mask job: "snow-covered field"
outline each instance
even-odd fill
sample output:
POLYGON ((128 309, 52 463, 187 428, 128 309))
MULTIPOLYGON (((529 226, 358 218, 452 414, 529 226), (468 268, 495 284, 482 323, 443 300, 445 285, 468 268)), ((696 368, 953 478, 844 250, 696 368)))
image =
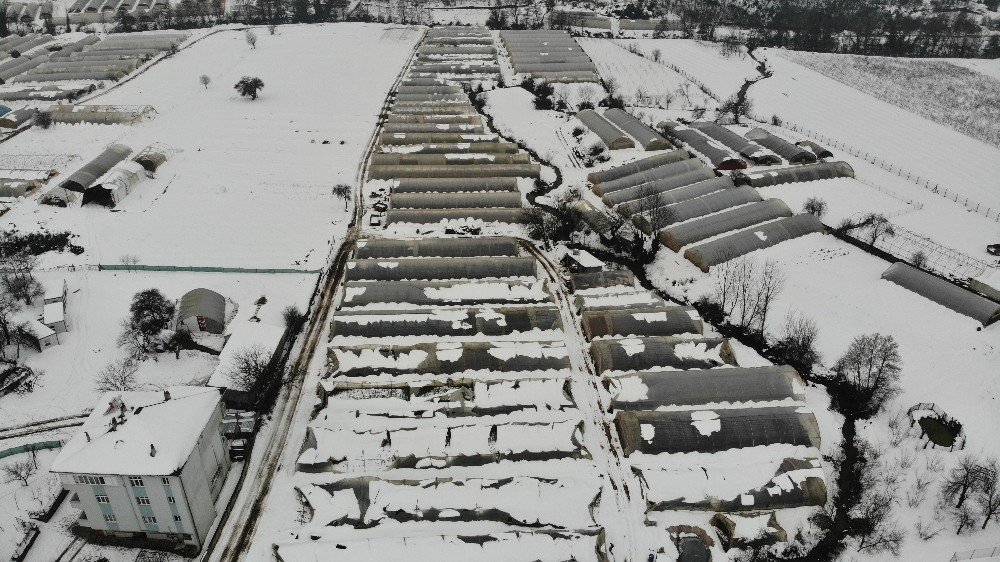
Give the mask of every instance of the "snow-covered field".
POLYGON ((634 45, 647 56, 651 56, 654 50, 660 50, 663 63, 675 66, 683 72, 695 78, 706 86, 719 98, 724 100, 736 93, 746 80, 755 78, 759 75, 756 69, 756 62, 744 54, 737 54, 727 57, 723 55, 718 44, 686 39, 632 39, 615 41, 623 45, 634 45))
POLYGON ((5 154, 62 153, 83 157, 61 169, 53 185, 112 142, 123 143, 137 152, 154 141, 181 151, 160 168, 155 179, 142 182, 113 213, 99 206, 63 209, 23 202, 6 215, 9 224, 27 232, 41 227, 77 232, 86 251, 72 263, 118 263, 123 254, 137 255, 141 264, 321 269, 333 243, 339 242, 347 225, 343 203, 332 196, 331 187, 338 183, 352 184, 384 97, 413 40, 383 33, 384 26, 360 24, 307 26, 282 26, 273 37, 260 28, 257 49, 250 49, 240 31, 224 31, 211 35, 129 82, 89 101, 96 104, 152 105, 157 111, 153 119, 134 126, 57 125, 49 130, 32 129, 2 145, 5 154), (242 75, 258 75, 266 84, 258 101, 241 99, 232 86, 242 75), (198 83, 202 73, 212 78, 207 90, 198 83), (365 80, 350 79, 364 70, 365 80), (378 66, 364 62, 378 59, 378 66))
POLYGON ((858 89, 877 98, 996 147, 1000 147, 1000 105, 996 104, 1000 96, 1000 81, 988 75, 948 61, 811 53, 796 51, 783 51, 782 56, 801 65, 817 71, 844 84, 858 89))

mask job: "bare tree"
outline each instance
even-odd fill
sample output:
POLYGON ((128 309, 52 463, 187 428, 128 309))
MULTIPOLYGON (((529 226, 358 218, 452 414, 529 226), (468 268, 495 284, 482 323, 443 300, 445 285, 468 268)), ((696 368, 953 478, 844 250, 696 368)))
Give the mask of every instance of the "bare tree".
POLYGON ((763 264, 748 256, 743 256, 737 259, 728 259, 719 265, 714 296, 722 311, 732 325, 739 326, 758 333, 763 333, 772 304, 783 288, 785 276, 775 262, 769 260, 763 264))
POLYGON ((893 496, 884 492, 867 493, 856 510, 858 511, 852 518, 854 534, 858 541, 857 547, 858 551, 873 554, 885 552, 898 556, 905 535, 903 531, 897 527, 892 518, 892 510, 895 500, 893 496))
POLYGON ((969 493, 974 487, 981 471, 978 457, 967 452, 959 458, 957 463, 948 474, 942 484, 942 495, 944 500, 949 503, 954 503, 954 507, 961 508, 965 502, 969 493))
POLYGON ((660 62, 662 57, 662 53, 660 49, 657 48, 652 51, 652 60, 655 62, 660 62))
POLYGON ((789 311, 786 316, 781 335, 772 347, 772 351, 786 363, 790 364, 801 372, 810 373, 815 365, 820 362, 821 356, 815 348, 818 335, 818 328, 815 321, 797 312, 789 311))
POLYGON ((120 262, 127 267, 129 271, 134 271, 137 264, 138 264, 139 260, 138 256, 131 254, 125 254, 120 257, 120 262))
POLYGON ((807 199, 803 205, 803 212, 809 213, 821 219, 826 214, 827 208, 827 203, 823 199, 813 196, 807 199))
POLYGON ((268 31, 271 36, 275 35, 276 31, 276 25, 274 24, 269 24, 267 27, 268 31))
POLYGON ((833 369, 845 391, 841 406, 852 410, 858 417, 865 419, 878 413, 884 406, 887 401, 899 393, 900 389, 898 383, 901 371, 901 360, 898 350, 898 345, 892 336, 877 333, 857 336, 845 353, 836 363, 833 369))
POLYGON ((891 237, 896 235, 894 227, 887 217, 881 214, 870 214, 867 218, 869 234, 870 244, 875 245, 878 240, 884 237, 891 237))
POLYGON ((269 359, 266 355, 264 348, 260 344, 237 350, 233 356, 232 363, 225 373, 235 389, 246 391, 251 389, 266 375, 269 359))
POLYGON ((204 74, 199 77, 199 83, 204 86, 205 89, 207 89, 211 82, 211 78, 208 75, 204 74))
POLYGON ((333 186, 332 190, 332 194, 336 197, 343 200, 345 205, 345 211, 348 211, 348 205, 352 197, 353 191, 352 187, 347 184, 341 183, 333 186))
POLYGON ((37 465, 29 459, 25 459, 6 464, 3 468, 6 483, 10 483, 16 481, 20 482, 27 487, 31 478, 37 472, 37 465))
POLYGON ((257 36, 255 32, 251 30, 246 30, 245 35, 245 39, 247 44, 253 49, 255 49, 257 41, 257 36))
POLYGON ((978 507, 983 523, 981 528, 985 529, 989 522, 1000 517, 1000 464, 994 457, 982 462, 980 474, 974 495, 974 500, 978 507))
POLYGON ((301 311, 295 305, 289 305, 283 309, 282 314, 286 329, 293 331, 298 329, 305 318, 301 311))
POLYGON ((34 270, 38 263, 38 257, 25 251, 3 256, 0 262, 0 267, 3 271, 2 283, 5 290, 16 299, 24 301, 29 307, 34 299, 40 297, 44 291, 41 285, 34 276, 34 270))
POLYGON ((140 363, 131 357, 125 358, 111 362, 102 369, 95 378, 95 390, 102 392, 119 392, 135 390, 137 387, 137 373, 140 363))

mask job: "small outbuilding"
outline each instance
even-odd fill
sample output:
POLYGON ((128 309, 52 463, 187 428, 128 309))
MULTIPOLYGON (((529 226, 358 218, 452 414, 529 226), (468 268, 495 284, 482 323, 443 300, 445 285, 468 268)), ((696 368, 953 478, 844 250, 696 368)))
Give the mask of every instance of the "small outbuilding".
POLYGON ((54 303, 45 304, 43 308, 43 318, 42 323, 56 333, 62 333, 68 331, 68 325, 66 321, 64 302, 52 302, 54 303))
POLYGON ((606 267, 604 263, 585 250, 570 250, 562 259, 562 264, 569 272, 574 274, 583 273, 590 273, 602 271, 606 267))
POLYGON ((193 333, 204 332, 215 334, 220 334, 224 331, 226 319, 226 299, 220 294, 205 288, 200 288, 189 291, 181 298, 178 306, 177 329, 185 329, 193 333))
POLYGON ((743 548, 753 543, 773 544, 787 541, 787 533, 778 523, 774 512, 766 513, 731 514, 715 513, 710 522, 717 530, 722 547, 727 551, 732 548, 743 548))

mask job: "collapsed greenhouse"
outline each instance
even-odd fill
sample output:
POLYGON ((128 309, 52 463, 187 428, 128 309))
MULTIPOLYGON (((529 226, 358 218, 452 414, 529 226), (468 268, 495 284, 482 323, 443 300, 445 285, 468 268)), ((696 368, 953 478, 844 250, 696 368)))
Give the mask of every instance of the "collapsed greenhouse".
POLYGON ((612 150, 631 148, 635 147, 635 142, 616 126, 595 111, 588 109, 577 113, 576 118, 601 139, 608 148, 612 150))
POLYGON ((882 279, 889 281, 953 311, 979 321, 982 325, 987 326, 1000 319, 1000 304, 956 285, 946 280, 902 262, 895 262, 881 275, 882 279))
POLYGON ((605 111, 603 116, 610 122, 618 127, 639 142, 645 151, 667 150, 675 148, 668 140, 651 128, 632 115, 621 109, 613 108, 605 111))
POLYGON ((669 135, 675 138, 692 150, 709 160, 713 167, 719 170, 726 170, 743 169, 747 167, 747 163, 733 152, 717 141, 706 136, 702 132, 688 126, 669 120, 658 123, 657 128, 667 131, 669 135))
POLYGON ((116 207, 146 176, 147 172, 142 165, 134 161, 123 161, 114 167, 105 175, 84 191, 82 205, 92 203, 111 208, 116 207))
POLYGON ((743 135, 748 139, 755 142, 777 154, 779 156, 790 163, 797 164, 806 164, 815 163, 818 157, 815 153, 800 146, 791 143, 761 128, 754 128, 743 135))
POLYGON ((729 130, 715 122, 693 122, 690 126, 758 165, 773 165, 781 163, 781 159, 775 154, 758 144, 729 130))
POLYGON ((736 258, 756 250, 770 247, 786 241, 813 233, 822 233, 825 229, 819 219, 810 214, 800 214, 791 217, 783 218, 747 229, 692 247, 685 251, 683 256, 706 273, 711 267, 736 258))
POLYGON ((96 180, 111 170, 114 166, 127 158, 132 152, 131 148, 118 144, 110 144, 102 153, 80 168, 60 183, 60 187, 81 193, 93 185, 96 180))

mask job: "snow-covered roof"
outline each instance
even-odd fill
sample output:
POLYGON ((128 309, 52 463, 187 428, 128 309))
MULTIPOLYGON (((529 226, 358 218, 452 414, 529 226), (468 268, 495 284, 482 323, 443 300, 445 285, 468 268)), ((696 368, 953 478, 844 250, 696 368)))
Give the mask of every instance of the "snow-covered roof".
POLYGON ((12 319, 16 325, 25 327, 27 331, 40 340, 55 334, 53 330, 28 313, 23 312, 12 315, 12 319))
POLYGON ((50 325, 64 320, 65 314, 63 303, 59 302, 54 302, 44 305, 43 311, 43 323, 46 325, 50 325))
POLYGON ((177 386, 168 388, 171 399, 167 400, 163 391, 105 392, 81 428, 63 448, 49 469, 56 473, 116 474, 121 475, 156 476, 176 474, 188 460, 199 438, 221 401, 221 393, 215 388, 177 386), (120 420, 117 427, 112 431, 112 418, 120 420), (155 448, 155 455, 151 456, 151 446, 155 448), (124 404, 124 415, 120 406, 124 404))
POLYGON ((976 281, 995 290, 1000 291, 1000 268, 992 267, 994 268, 988 268, 986 271, 975 278, 976 281))
POLYGON ((605 264, 601 261, 585 250, 580 250, 567 253, 567 257, 575 261, 585 268, 603 268, 605 264))
POLYGON ((231 383, 227 375, 232 367, 235 355, 242 350, 259 346, 269 359, 277 347, 284 332, 282 328, 268 324, 248 321, 236 325, 229 336, 219 358, 219 363, 209 380, 208 386, 215 387, 229 387, 231 383))
POLYGON ((46 285, 44 296, 44 300, 57 299, 62 299, 64 294, 64 289, 66 283, 64 279, 61 279, 46 285))

